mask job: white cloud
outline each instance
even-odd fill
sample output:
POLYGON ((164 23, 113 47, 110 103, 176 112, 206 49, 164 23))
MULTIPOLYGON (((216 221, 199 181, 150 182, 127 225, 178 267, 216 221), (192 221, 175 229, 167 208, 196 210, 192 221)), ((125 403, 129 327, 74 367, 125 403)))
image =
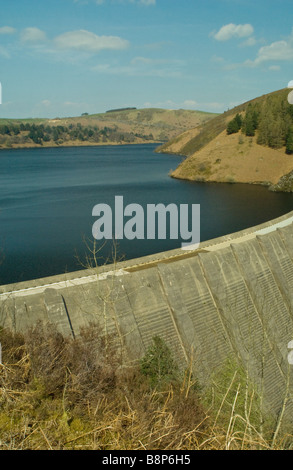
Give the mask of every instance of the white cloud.
POLYGON ((256 41, 255 37, 252 36, 250 37, 242 43, 241 42, 241 46, 247 47, 251 47, 257 44, 257 39, 256 41))
POLYGON ((195 100, 186 100, 183 102, 183 106, 188 108, 191 109, 199 105, 198 104, 195 100))
POLYGON ((269 67, 269 70, 272 71, 280 71, 281 67, 278 65, 273 65, 269 67))
MULTIPOLYGON (((247 60, 243 65, 250 67, 255 67, 263 64, 267 62, 275 62, 286 61, 288 62, 293 61, 293 30, 291 34, 287 39, 274 42, 268 45, 264 46, 260 48, 255 59, 253 60, 247 60)), ((273 64, 271 70, 276 70, 277 65, 273 64)))
POLYGON ((110 64, 108 63, 102 64, 100 63, 92 68, 94 71, 105 74, 113 75, 136 76, 170 78, 182 78, 182 68, 186 65, 184 61, 172 59, 155 59, 143 57, 136 57, 127 64, 123 65, 110 64))
POLYGON ((216 102, 206 102, 204 103, 200 103, 199 105, 199 109, 209 110, 211 112, 221 112, 225 108, 225 104, 224 103, 216 102))
MULTIPOLYGON (((117 36, 99 36, 92 32, 86 30, 68 31, 61 34, 56 37, 48 37, 45 32, 36 27, 24 28, 20 33, 20 39, 23 51, 27 50, 30 54, 33 53, 36 57, 44 59, 46 57, 54 61, 60 61, 73 64, 80 64, 83 60, 88 60, 94 55, 103 50, 121 51, 129 47, 131 43, 127 40, 117 36)), ((8 50, 4 50, 3 45, 0 51, 0 55, 7 57, 9 56, 8 50)))
POLYGON ((149 65, 171 65, 175 66, 176 65, 180 66, 185 64, 185 62, 181 60, 173 59, 155 59, 139 56, 132 59, 131 62, 132 65, 142 65, 140 66, 149 65))
POLYGON ((130 63, 130 65, 123 65, 123 66, 107 64, 100 64, 93 67, 92 68, 93 71, 103 74, 123 76, 134 77, 147 77, 170 78, 182 78, 182 74, 181 70, 174 70, 174 67, 142 66, 138 64, 134 64, 130 63))
POLYGON ((16 31, 16 29, 12 27, 6 26, 2 26, 4 27, 0 27, 0 34, 14 34, 16 31))
POLYGON ((226 41, 234 37, 238 38, 242 38, 251 36, 253 34, 254 30, 253 26, 250 24, 241 24, 237 25, 232 23, 225 25, 217 32, 216 33, 212 33, 212 35, 216 40, 221 41, 226 41))
POLYGON ((254 68, 259 66, 263 66, 268 63, 272 63, 267 65, 267 70, 274 71, 279 71, 281 68, 278 62, 293 62, 293 29, 292 33, 286 38, 282 40, 273 42, 271 44, 260 47, 255 58, 256 59, 248 59, 241 63, 226 64, 224 68, 226 70, 234 70, 243 67, 254 68))
POLYGON ((63 49, 90 52, 98 52, 105 49, 120 50, 125 49, 129 46, 129 42, 119 37, 113 36, 99 36, 91 32, 84 30, 78 30, 65 33, 60 35, 54 39, 55 46, 59 49, 63 49))
POLYGON ((31 112, 32 116, 43 116, 55 118, 61 114, 66 116, 71 115, 79 115, 86 110, 87 111, 95 112, 95 107, 93 104, 89 105, 87 103, 81 102, 66 101, 64 102, 56 101, 52 101, 45 99, 41 101, 36 103, 33 108, 31 112))
POLYGON ((46 41, 46 33, 38 28, 34 27, 28 27, 30 28, 25 28, 21 33, 21 41, 26 43, 30 43, 32 44, 46 41))
POLYGON ((287 41, 284 40, 272 43, 268 46, 263 46, 258 52, 257 58, 255 60, 255 64, 259 64, 263 62, 274 60, 281 61, 289 61, 293 60, 293 38, 289 38, 291 39, 287 41))
POLYGON ((40 103, 44 106, 47 107, 51 106, 51 101, 49 100, 44 100, 40 103))
POLYGON ((200 110, 206 110, 212 112, 223 112, 225 108, 225 104, 217 102, 198 102, 192 99, 188 99, 182 102, 176 102, 172 100, 161 101, 157 102, 145 102, 142 107, 153 108, 158 108, 177 109, 200 110))

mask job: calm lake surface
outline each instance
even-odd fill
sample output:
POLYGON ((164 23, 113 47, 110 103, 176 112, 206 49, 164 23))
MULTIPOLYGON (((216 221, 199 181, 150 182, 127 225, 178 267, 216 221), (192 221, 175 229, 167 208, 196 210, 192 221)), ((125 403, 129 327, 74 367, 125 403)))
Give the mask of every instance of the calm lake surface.
MULTIPOLYGON (((92 240, 92 226, 97 218, 91 215, 95 204, 104 203, 114 207, 115 196, 124 196, 124 204, 137 203, 146 208, 147 204, 201 204, 201 241, 210 239, 264 222, 293 210, 293 194, 271 193, 265 187, 250 185, 192 183, 173 179, 168 176, 170 170, 176 168, 182 157, 154 153, 156 145, 141 145, 40 149, 5 150, 0 152, 0 242, 2 263, 0 267, 0 285, 82 269, 87 251, 85 239, 92 240)), ((118 247, 118 257, 129 259, 180 247, 182 240, 120 240, 118 247)), ((101 265, 112 252, 112 243, 108 242, 99 255, 101 265)))

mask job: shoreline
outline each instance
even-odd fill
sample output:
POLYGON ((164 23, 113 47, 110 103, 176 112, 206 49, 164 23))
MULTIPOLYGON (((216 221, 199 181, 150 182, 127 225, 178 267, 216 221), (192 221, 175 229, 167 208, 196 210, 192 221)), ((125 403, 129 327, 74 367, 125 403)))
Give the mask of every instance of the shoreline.
POLYGON ((89 147, 112 146, 119 146, 134 145, 138 145, 155 144, 160 145, 163 143, 160 141, 145 141, 143 142, 112 142, 90 143, 90 142, 74 144, 72 143, 56 145, 37 145, 39 144, 31 145, 29 144, 24 146, 22 145, 13 145, 10 147, 0 147, 0 151, 11 150, 39 149, 54 148, 66 148, 85 147, 89 147))
POLYGON ((231 181, 227 180, 228 181, 222 180, 202 180, 190 177, 185 177, 178 175, 179 176, 174 175, 176 169, 173 173, 169 174, 170 177, 178 180, 192 182, 192 183, 213 184, 227 184, 232 185, 237 184, 246 185, 261 186, 266 188, 272 192, 293 193, 293 181, 292 183, 293 176, 293 172, 283 175, 277 183, 274 183, 270 181, 239 181, 235 180, 231 181))

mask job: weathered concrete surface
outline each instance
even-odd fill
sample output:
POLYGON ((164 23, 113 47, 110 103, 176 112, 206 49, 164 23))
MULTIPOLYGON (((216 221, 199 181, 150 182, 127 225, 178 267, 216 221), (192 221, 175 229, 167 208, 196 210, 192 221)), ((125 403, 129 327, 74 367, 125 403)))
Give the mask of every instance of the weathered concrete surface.
POLYGON ((223 365, 228 358, 235 360, 247 371, 250 378, 263 395, 267 409, 278 416, 286 399, 286 417, 293 422, 292 379, 293 368, 288 361, 288 343, 293 340, 293 212, 266 224, 200 244, 199 249, 186 251, 177 250, 105 267, 0 287, 0 325, 19 331, 26 330, 39 320, 54 322, 63 334, 74 336, 79 335, 80 328, 93 322, 99 323, 105 335, 115 333, 126 361, 135 361, 143 355, 155 336, 161 336, 173 351, 177 360, 183 367, 191 363, 195 373, 202 384, 208 383, 211 374, 223 365))

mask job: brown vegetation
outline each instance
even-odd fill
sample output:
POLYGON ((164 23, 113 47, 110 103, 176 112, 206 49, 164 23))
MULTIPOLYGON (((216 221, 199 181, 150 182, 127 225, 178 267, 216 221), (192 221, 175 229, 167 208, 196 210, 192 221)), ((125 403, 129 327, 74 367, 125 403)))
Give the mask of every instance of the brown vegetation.
POLYGON ((105 342, 96 325, 83 329, 77 339, 64 338, 54 326, 39 324, 24 335, 12 333, 6 330, 0 331, 0 339, 3 351, 3 362, 0 366, 0 449, 25 450, 93 449, 98 450, 202 450, 291 448, 291 436, 275 434, 272 422, 265 431, 263 418, 260 414, 258 397, 235 365, 231 364, 212 383, 208 390, 200 390, 190 370, 179 371, 167 347, 161 339, 155 338, 152 346, 137 366, 127 367, 122 364, 118 348, 113 348, 114 340, 105 342))

